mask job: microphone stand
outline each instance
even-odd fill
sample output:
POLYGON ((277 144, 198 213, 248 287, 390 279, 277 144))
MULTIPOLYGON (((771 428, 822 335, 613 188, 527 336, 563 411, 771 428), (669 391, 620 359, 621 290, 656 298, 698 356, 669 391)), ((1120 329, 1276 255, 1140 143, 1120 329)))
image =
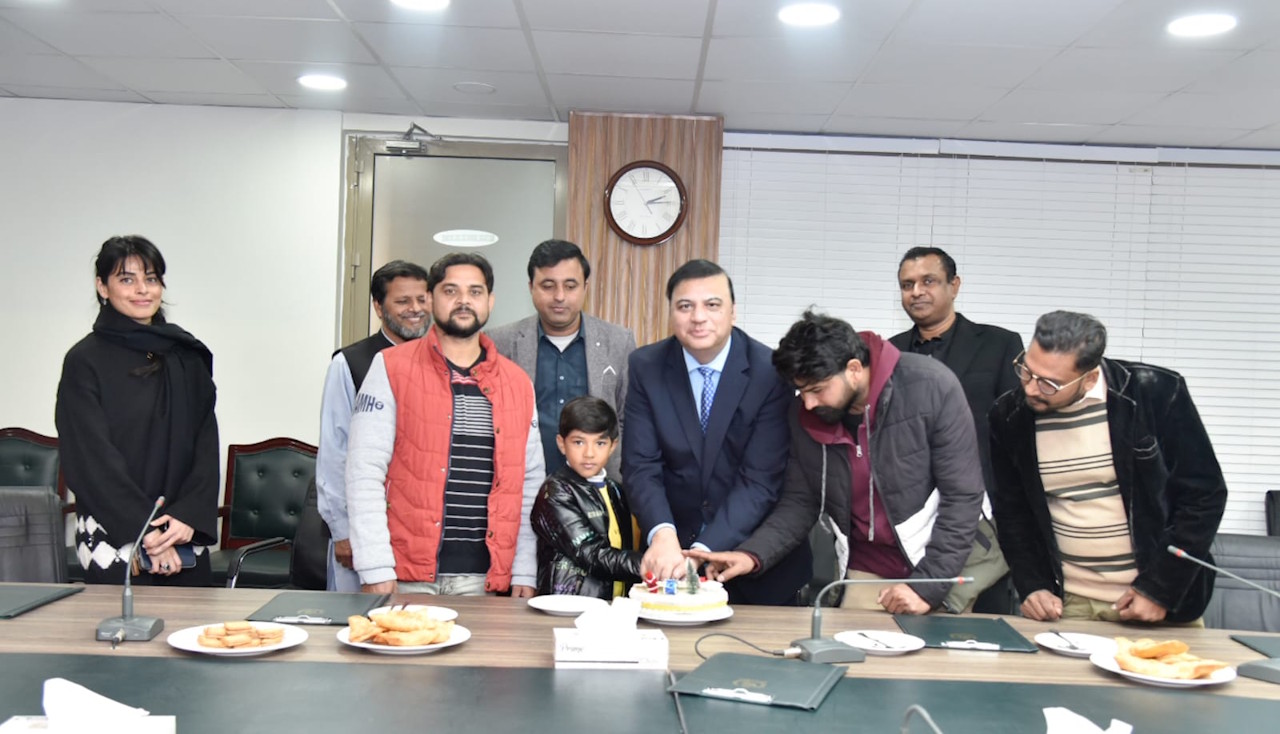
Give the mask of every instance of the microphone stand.
MULTIPOLYGON (((1269 659, 1248 662, 1237 666, 1237 671, 1240 675, 1272 683, 1280 684, 1280 658, 1269 659)), ((1280 598, 1280 592, 1243 578, 1238 575, 1190 555, 1185 550, 1169 544, 1166 549, 1172 555, 1192 562, 1238 581, 1263 592, 1273 597, 1280 598)))
POLYGON ((162 619, 154 617, 133 616, 133 594, 131 582, 133 560, 139 552, 142 540, 165 500, 163 496, 157 499, 133 546, 125 564, 125 576, 122 597, 122 612, 120 616, 105 619, 99 623, 96 632, 96 639, 100 641, 111 641, 113 649, 118 643, 126 640, 135 641, 148 641, 156 637, 165 627, 162 619))
POLYGON ((973 583, 973 577, 950 577, 945 578, 875 579, 839 579, 824 586, 814 599, 810 638, 800 639, 791 642, 792 646, 800 649, 800 659, 811 662, 832 664, 861 662, 865 660, 865 654, 861 649, 830 639, 823 639, 821 632, 822 618, 821 601, 833 588, 859 584, 872 584, 889 585, 901 583, 910 585, 929 583, 943 583, 954 584, 973 583))

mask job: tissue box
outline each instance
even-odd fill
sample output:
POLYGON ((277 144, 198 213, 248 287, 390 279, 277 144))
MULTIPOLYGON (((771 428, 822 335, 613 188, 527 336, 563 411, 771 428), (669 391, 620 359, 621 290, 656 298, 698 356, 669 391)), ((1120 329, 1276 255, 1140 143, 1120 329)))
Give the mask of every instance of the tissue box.
POLYGON ((600 631, 571 628, 554 628, 555 646, 555 668, 641 669, 666 670, 668 662, 669 647, 667 638, 661 630, 643 629, 600 631))

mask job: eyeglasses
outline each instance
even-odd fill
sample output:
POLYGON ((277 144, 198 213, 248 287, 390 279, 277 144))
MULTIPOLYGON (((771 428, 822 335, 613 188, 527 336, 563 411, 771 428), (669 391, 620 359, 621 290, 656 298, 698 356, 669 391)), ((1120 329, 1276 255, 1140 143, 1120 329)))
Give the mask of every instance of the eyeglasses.
POLYGON ((1052 396, 1078 382, 1088 375, 1091 370, 1064 384, 1059 384, 1047 378, 1036 375, 1028 369, 1024 361, 1026 350, 1022 350, 1012 363, 1017 378, 1025 385, 1032 381, 1036 382, 1039 392, 1046 397, 1052 396))

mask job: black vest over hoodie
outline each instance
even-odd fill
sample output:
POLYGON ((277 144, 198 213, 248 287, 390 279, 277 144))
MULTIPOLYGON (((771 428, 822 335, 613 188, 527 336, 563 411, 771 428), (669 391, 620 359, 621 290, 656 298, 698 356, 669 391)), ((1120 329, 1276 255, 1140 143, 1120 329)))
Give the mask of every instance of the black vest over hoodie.
POLYGON ((344 356, 352 376, 354 388, 358 392, 371 366, 372 360, 380 351, 393 345, 387 337, 380 330, 373 335, 334 352, 335 357, 339 352, 344 356))

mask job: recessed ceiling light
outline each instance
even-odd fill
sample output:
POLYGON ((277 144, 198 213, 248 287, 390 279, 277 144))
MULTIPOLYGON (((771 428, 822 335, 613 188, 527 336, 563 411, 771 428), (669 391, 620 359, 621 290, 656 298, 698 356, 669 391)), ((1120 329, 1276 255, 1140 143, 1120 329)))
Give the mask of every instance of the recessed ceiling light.
POLYGON ((392 4, 409 10, 430 12, 443 10, 449 6, 451 0, 391 0, 392 4))
POLYGON ((499 241, 499 237, 494 233, 482 230, 459 229, 439 232, 433 235, 433 240, 447 246, 462 248, 475 248, 489 246, 499 241))
POLYGON ((812 27, 828 25, 836 22, 840 16, 840 10, 833 5, 822 3, 797 3, 783 7, 778 14, 779 20, 789 25, 803 27, 812 27))
POLYGON ((298 82, 303 86, 311 89, 327 91, 337 91, 347 88, 347 82, 342 78, 330 75, 320 74, 308 74, 298 77, 298 82))
POLYGON ((458 92, 463 94, 478 95, 486 95, 495 93, 497 91, 495 86, 481 82, 463 81, 452 85, 453 89, 458 92))
POLYGON ((1233 16, 1225 14, 1202 14, 1181 17, 1169 23, 1165 29, 1172 35, 1184 37, 1200 37, 1216 35, 1230 31, 1237 25, 1237 19, 1233 16))

